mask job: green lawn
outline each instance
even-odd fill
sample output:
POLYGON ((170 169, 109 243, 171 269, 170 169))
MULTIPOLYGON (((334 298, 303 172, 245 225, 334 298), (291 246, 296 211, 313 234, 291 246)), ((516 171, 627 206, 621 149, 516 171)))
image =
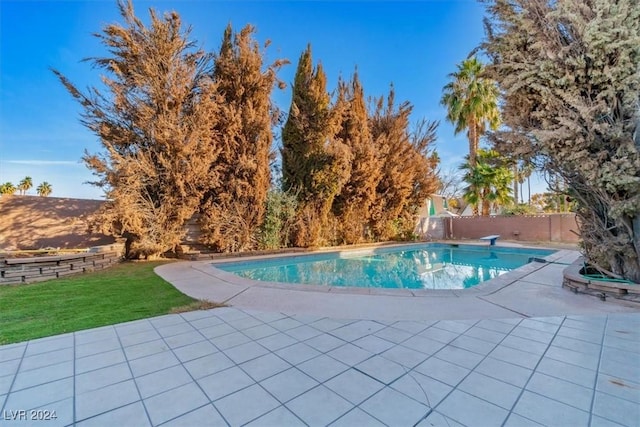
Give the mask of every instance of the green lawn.
POLYGON ((181 293, 153 272, 153 268, 165 262, 126 262, 101 271, 29 285, 0 286, 0 344, 5 344, 144 318, 174 312, 200 308, 199 302, 181 293))

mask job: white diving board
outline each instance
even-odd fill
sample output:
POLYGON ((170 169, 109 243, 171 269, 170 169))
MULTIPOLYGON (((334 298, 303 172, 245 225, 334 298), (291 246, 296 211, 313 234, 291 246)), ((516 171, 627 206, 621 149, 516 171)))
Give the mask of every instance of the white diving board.
POLYGON ((500 236, 501 235, 488 235, 490 236, 485 236, 480 238, 480 240, 486 240, 490 241, 490 246, 491 246, 495 245, 496 241, 500 236))

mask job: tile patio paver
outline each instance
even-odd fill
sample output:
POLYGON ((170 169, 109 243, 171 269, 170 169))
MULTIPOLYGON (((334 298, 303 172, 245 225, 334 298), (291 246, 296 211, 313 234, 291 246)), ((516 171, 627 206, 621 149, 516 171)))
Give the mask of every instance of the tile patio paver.
POLYGON ((327 353, 330 356, 337 360, 349 365, 355 365, 373 356, 373 354, 368 351, 362 349, 350 343, 345 344, 327 353))
POLYGON ((75 359, 75 371, 76 375, 81 373, 95 370, 125 362, 126 360, 124 352, 122 348, 117 349, 89 356, 75 359))
POLYGON ((296 344, 286 347, 276 351, 275 353, 282 358, 293 365, 296 365, 304 362, 317 356, 321 353, 313 348, 303 343, 296 343, 296 344))
POLYGON ((261 345, 271 351, 275 351, 289 346, 294 344, 298 342, 298 341, 288 335, 282 333, 279 333, 260 339, 256 341, 261 345))
POLYGON ((163 352, 130 361, 129 364, 134 375, 139 376, 145 375, 149 373, 155 372, 178 365, 180 362, 172 351, 165 351, 163 352))
POLYGON ((188 427, 197 426, 220 427, 227 427, 227 423, 212 404, 208 404, 204 406, 187 413, 161 425, 164 427, 188 427))
POLYGON ((599 374, 596 386, 596 390, 623 399, 628 400, 640 405, 640 384, 632 382, 627 380, 623 380, 617 377, 601 373, 599 374))
POLYGON ((488 357, 479 364, 474 370, 475 371, 519 387, 524 387, 528 380, 532 374, 532 370, 527 369, 520 366, 489 357, 488 357))
POLYGON ((73 378, 67 378, 56 381, 50 382, 26 389, 15 391, 11 390, 7 396, 4 406, 5 410, 27 410, 37 408, 41 406, 62 400, 73 396, 73 378))
POLYGON ((429 356, 425 354, 401 345, 398 345, 391 348, 380 355, 382 357, 397 363, 408 369, 411 369, 426 360, 429 356))
POLYGON ((331 357, 324 354, 322 354, 298 365, 296 367, 319 382, 324 382, 334 377, 348 369, 350 367, 338 361, 331 357))
POLYGON ((413 371, 395 381, 391 386, 392 388, 419 402, 424 404, 430 407, 434 407, 440 403, 454 388, 425 375, 413 371))
POLYGON ((121 425, 126 422, 132 425, 143 427, 152 425, 147 415, 143 403, 139 401, 116 409, 79 422, 75 425, 79 427, 99 427, 111 425, 121 425))
POLYGON ((429 415, 418 424, 417 427, 465 427, 465 426, 433 410, 429 415))
POLYGON ((258 427, 272 426, 285 427, 305 427, 305 424, 284 406, 279 406, 279 407, 247 424, 245 426, 258 427))
POLYGON ((287 408, 295 414, 303 421, 309 425, 316 426, 321 426, 329 424, 353 408, 353 405, 335 393, 324 386, 320 385, 286 404, 287 408))
POLYGON ((1 376, 0 379, 0 396, 2 396, 6 395, 9 391, 14 379, 14 375, 7 375, 5 376, 1 376))
POLYGON ((326 382, 325 386, 335 392, 355 405, 358 405, 383 388, 384 384, 370 377, 355 369, 349 369, 349 370, 326 382))
POLYGON ((184 363, 201 357, 215 353, 219 350, 209 342, 205 340, 206 341, 197 341, 191 344, 185 345, 174 350, 174 353, 179 360, 184 363))
POLYGON ((537 372, 557 378, 585 387, 592 387, 595 382, 597 372, 592 370, 586 369, 581 367, 545 357, 541 361, 537 368, 537 372))
POLYGON ((538 354, 523 351, 512 347, 508 347, 504 345, 499 345, 488 355, 492 358, 520 366, 525 368, 532 369, 539 363, 542 353, 538 354))
POLYGON ((52 366, 64 362, 73 360, 74 356, 73 348, 67 348, 63 349, 48 352, 24 357, 20 365, 20 370, 24 371, 52 366))
POLYGON ((261 386, 282 403, 285 403, 311 389, 320 383, 296 368, 291 368, 260 382, 261 386))
POLYGON ((235 366, 228 369, 206 377, 197 380, 199 387, 204 391, 211 401, 214 401, 218 399, 254 384, 256 384, 254 380, 238 367, 235 366))
POLYGON ((78 394, 100 389, 109 385, 129 380, 133 378, 129 367, 126 363, 119 363, 121 364, 114 365, 80 374, 75 375, 75 392, 78 394))
POLYGON ((354 368, 384 384, 388 385, 406 373, 407 369, 398 363, 391 361, 380 356, 374 356, 355 366, 354 368))
POLYGON ((30 370, 22 371, 16 376, 12 388, 15 391, 58 380, 71 377, 73 376, 73 361, 66 361, 58 364, 30 370))
POLYGON ((540 395, 525 391, 514 407, 513 412, 524 417, 544 425, 571 426, 584 426, 588 425, 589 413, 540 395))
POLYGON ((443 360, 434 357, 427 360, 415 368, 415 370, 423 374, 431 377, 451 386, 456 386, 463 378, 467 376, 470 370, 443 360))
POLYGON ((461 426, 490 425, 519 426, 589 426, 637 426, 640 419, 640 351, 640 334, 627 332, 640 325, 640 314, 513 319, 445 321, 354 321, 223 308, 199 313, 184 313, 0 347, 0 410, 7 414, 18 409, 38 408, 58 411, 59 420, 49 425, 99 426, 104 425, 187 425, 322 426, 326 425, 461 426))
POLYGON ((386 425, 381 422, 365 412, 358 408, 355 408, 346 414, 333 423, 332 422, 331 427, 351 427, 356 426, 378 427, 383 427, 386 425))
POLYGON ((560 379, 535 372, 527 385, 526 389, 554 400, 588 412, 590 409, 593 393, 592 389, 580 386, 560 379))
POLYGON ((155 372, 141 377, 136 378, 136 384, 142 398, 146 398, 178 387, 192 382, 192 378, 184 367, 179 365, 164 370, 155 372))
POLYGON ((498 406, 459 390, 454 390, 451 394, 444 399, 436 408, 442 414, 456 421, 469 426, 477 425, 479 419, 483 424, 489 426, 498 426, 502 424, 508 415, 508 411, 498 406))
POLYGON ((73 336, 68 334, 65 335, 49 337, 36 342, 32 343, 27 347, 23 357, 27 357, 38 354, 47 353, 52 351, 66 349, 74 347, 73 336))
POLYGON ((184 365, 191 375, 196 380, 226 369, 235 366, 234 362, 221 352, 218 352, 186 362, 184 365))
POLYGON ((188 413, 208 403, 208 399, 199 387, 193 383, 190 383, 180 387, 146 399, 144 401, 145 406, 153 425, 157 425, 188 413))
POLYGON ((363 410, 388 425, 395 425, 410 426, 414 425, 423 418, 424 418, 430 409, 429 407, 414 400, 390 388, 385 388, 358 406, 363 410))
POLYGON ((437 352, 434 356, 439 359, 447 361, 469 369, 472 369, 485 358, 481 355, 461 348, 451 346, 447 346, 437 352))
POLYGON ((504 425, 506 427, 543 427, 543 425, 538 423, 534 421, 523 417, 514 413, 511 413, 508 418, 504 425))
POLYGON ((374 336, 384 339, 393 343, 398 344, 412 337, 412 334, 396 327, 390 326, 379 331, 374 334, 374 336))
POLYGON ((261 381, 272 376, 290 368, 291 368, 291 365, 273 353, 269 353, 241 364, 240 368, 248 374, 256 381, 261 381))
POLYGON ((520 395, 521 389, 512 385, 479 373, 473 372, 463 380, 458 387, 458 389, 494 404, 507 410, 510 410, 520 395))
POLYGON ((277 400, 266 392, 263 388, 256 384, 252 386, 220 399, 214 403, 215 406, 231 426, 240 426, 264 415, 279 406, 280 404, 277 400))
POLYGON ((323 353, 328 352, 345 344, 345 341, 339 339, 330 335, 326 334, 321 334, 305 341, 305 345, 306 344, 310 346, 323 353))
POLYGON ((257 358, 269 352, 268 350, 260 345, 254 341, 251 341, 244 344, 225 350, 224 351, 225 355, 238 364, 257 358))
POLYGON ((109 337, 105 339, 101 339, 96 341, 88 342, 84 344, 79 345, 77 344, 75 348, 75 356, 76 358, 88 356, 101 353, 107 351, 118 349, 120 348, 120 343, 117 337, 114 335, 113 337, 109 337))
POLYGON ((140 400, 140 396, 133 380, 128 380, 84 393, 76 395, 76 419, 81 420, 95 416, 121 407, 140 400))
POLYGON ((621 425, 632 427, 637 426, 640 420, 640 405, 630 401, 617 398, 617 397, 596 391, 594 401, 593 410, 593 414, 597 415, 601 417, 615 422, 621 425))

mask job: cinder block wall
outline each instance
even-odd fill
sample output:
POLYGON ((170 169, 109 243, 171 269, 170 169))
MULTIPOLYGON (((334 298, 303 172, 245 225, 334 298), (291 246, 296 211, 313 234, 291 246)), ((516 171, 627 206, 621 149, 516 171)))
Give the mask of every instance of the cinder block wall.
POLYGON ((446 220, 451 221, 450 237, 456 239, 475 239, 492 234, 499 234, 503 239, 529 241, 576 242, 579 240, 576 218, 574 214, 550 214, 548 215, 520 216, 463 217, 456 217, 446 220))
POLYGON ((0 285, 22 284, 38 282, 57 278, 106 268, 119 262, 122 258, 124 246, 120 244, 92 247, 88 252, 73 254, 24 258, 12 258, 0 259, 0 285))

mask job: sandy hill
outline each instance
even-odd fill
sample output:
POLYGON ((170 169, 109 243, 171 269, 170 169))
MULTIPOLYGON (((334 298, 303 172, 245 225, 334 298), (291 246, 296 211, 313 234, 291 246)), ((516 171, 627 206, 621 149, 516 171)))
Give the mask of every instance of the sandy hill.
POLYGON ((98 200, 13 195, 0 197, 0 250, 33 249, 38 249, 50 247, 59 248, 83 248, 113 243, 113 237, 97 234, 88 234, 87 229, 87 216, 96 211, 105 202, 98 200))

